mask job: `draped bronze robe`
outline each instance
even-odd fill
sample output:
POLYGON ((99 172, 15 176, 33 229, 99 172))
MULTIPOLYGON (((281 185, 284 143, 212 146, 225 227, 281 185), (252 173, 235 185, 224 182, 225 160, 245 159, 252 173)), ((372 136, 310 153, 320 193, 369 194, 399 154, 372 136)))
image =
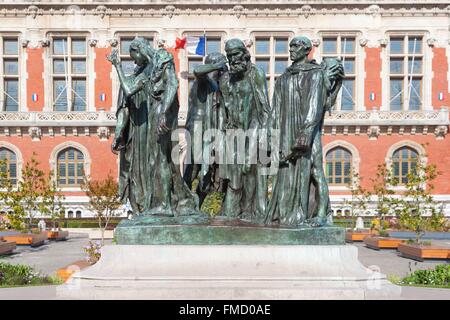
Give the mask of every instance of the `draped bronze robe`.
POLYGON ((317 150, 313 145, 317 146, 321 135, 321 125, 327 94, 324 71, 319 65, 310 63, 291 65, 276 81, 273 98, 272 107, 274 111, 272 123, 272 129, 279 129, 280 139, 280 158, 285 157, 291 153, 297 138, 301 135, 307 135, 310 151, 280 167, 273 181, 273 193, 268 206, 266 224, 276 221, 284 225, 300 225, 310 216, 309 209, 309 197, 311 185, 311 173, 314 156, 317 150))

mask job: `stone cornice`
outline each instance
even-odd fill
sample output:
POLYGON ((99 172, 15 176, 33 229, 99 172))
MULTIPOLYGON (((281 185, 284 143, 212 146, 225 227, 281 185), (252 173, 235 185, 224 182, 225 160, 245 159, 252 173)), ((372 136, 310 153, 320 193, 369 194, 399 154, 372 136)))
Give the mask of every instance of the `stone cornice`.
POLYGON ((195 1, 150 1, 144 2, 116 1, 100 2, 78 1, 67 3, 60 1, 47 1, 39 2, 0 0, 0 16, 30 16, 34 18, 46 15, 57 16, 80 15, 120 17, 155 17, 189 15, 223 15, 240 17, 245 16, 250 17, 254 16, 289 17, 302 16, 307 17, 315 15, 334 15, 339 14, 350 15, 361 14, 375 16, 450 16, 450 6, 447 1, 436 0, 432 1, 377 1, 375 5, 370 1, 310 1, 306 4, 299 1, 195 1))
MULTIPOLYGON (((447 135, 450 122, 448 109, 442 108, 441 110, 429 111, 412 111, 408 112, 402 111, 395 112, 383 111, 334 112, 330 115, 326 115, 322 134, 329 135, 367 135, 369 139, 377 139, 379 135, 421 135, 434 134, 437 139, 442 139, 447 135)), ((17 136, 28 135, 37 141, 43 136, 83 136, 97 135, 102 140, 107 140, 110 136, 116 123, 116 117, 115 112, 0 112, 0 136, 17 136)), ((186 119, 186 113, 180 112, 178 122, 179 126, 184 126, 186 119)))

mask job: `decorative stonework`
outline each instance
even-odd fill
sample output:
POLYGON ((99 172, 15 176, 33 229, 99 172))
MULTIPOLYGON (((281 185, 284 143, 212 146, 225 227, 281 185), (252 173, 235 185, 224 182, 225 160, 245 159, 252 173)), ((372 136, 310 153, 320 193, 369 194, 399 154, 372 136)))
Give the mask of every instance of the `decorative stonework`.
POLYGON ((371 140, 377 140, 378 136, 380 135, 381 131, 379 126, 369 126, 367 132, 370 141, 371 140))
POLYGON ((103 19, 106 15, 107 14, 107 10, 108 10, 106 6, 100 5, 95 9, 97 14, 103 19))
POLYGON ((172 18, 175 12, 176 8, 172 5, 169 5, 165 7, 165 14, 170 18, 172 18))
POLYGON ((311 41, 313 45, 313 46, 318 47, 320 45, 321 41, 319 38, 315 38, 317 39, 314 39, 311 41))
POLYGON ((304 17, 307 18, 310 16, 313 10, 313 8, 309 5, 304 5, 301 7, 301 11, 304 17))
POLYGON ((118 39, 112 38, 113 39, 109 39, 108 42, 109 43, 111 47, 117 47, 118 43, 118 39))
POLYGON ((110 131, 109 127, 102 126, 97 128, 97 134, 101 142, 102 141, 106 141, 108 140, 110 135, 110 131))
POLYGON ((437 140, 441 140, 445 138, 445 137, 448 132, 448 126, 439 126, 435 128, 435 132, 434 133, 436 137, 437 140))
POLYGON ((92 47, 96 47, 98 43, 98 40, 96 39, 89 39, 88 42, 89 46, 92 47))
POLYGON ((388 44, 388 39, 379 39, 379 41, 378 41, 380 46, 382 47, 386 47, 388 44))
POLYGON ((359 43, 361 47, 365 47, 367 44, 369 40, 366 38, 361 38, 359 41, 359 43))
POLYGON ((166 40, 162 39, 159 39, 157 42, 157 46, 160 48, 165 48, 166 46, 166 40))
POLYGON ((428 40, 427 38, 427 42, 426 40, 428 46, 430 47, 434 47, 437 43, 437 39, 433 38, 429 38, 428 40))
POLYGON ((358 14, 375 16, 399 17, 436 16, 447 17, 449 13, 449 8, 443 6, 444 1, 424 1, 412 7, 406 0, 404 4, 398 2, 388 1, 377 1, 377 5, 370 1, 358 1, 356 5, 354 1, 312 1, 304 5, 299 4, 293 5, 292 1, 276 1, 278 7, 273 9, 274 1, 245 1, 245 5, 236 4, 236 1, 221 1, 215 5, 211 5, 211 0, 185 1, 154 1, 146 2, 118 1, 110 2, 106 5, 100 5, 96 2, 81 0, 76 1, 77 5, 70 5, 64 1, 38 1, 39 6, 33 5, 26 7, 19 7, 20 4, 29 4, 29 1, 15 1, 16 6, 10 6, 12 1, 0 0, 0 16, 30 16, 34 19, 39 15, 88 15, 97 16, 102 19, 107 16, 116 17, 130 17, 134 16, 143 17, 168 17, 190 15, 205 15, 236 16, 239 20, 240 16, 281 16, 294 17, 302 16, 306 18, 315 15, 353 15, 358 14), (8 4, 2 8, 2 3, 8 4))
POLYGON ((31 16, 34 20, 35 19, 39 12, 40 11, 38 7, 34 5, 30 5, 32 6, 29 6, 27 10, 27 14, 31 16))
POLYGON ((380 6, 376 5, 370 5, 367 9, 367 14, 369 14, 373 16, 374 17, 378 15, 380 15, 381 10, 380 6))
POLYGON ((233 12, 235 16, 239 19, 243 14, 244 10, 244 7, 241 5, 237 5, 233 7, 233 12))
POLYGON ((42 136, 42 131, 40 127, 30 127, 28 130, 28 132, 33 142, 34 141, 40 141, 42 136))
MULTIPOLYGON (((106 5, 98 5, 98 1, 91 1, 79 0, 68 5, 68 1, 39 1, 39 6, 33 5, 24 8, 10 6, 11 1, 0 0, 0 16, 30 16, 34 19, 39 15, 87 15, 98 16, 102 19, 107 16, 116 17, 168 17, 190 15, 226 15, 239 17, 244 16, 282 16, 295 17, 302 16, 306 18, 315 15, 352 15, 359 14, 363 15, 380 16, 412 17, 419 16, 438 16, 447 17, 450 10, 442 5, 444 1, 425 1, 412 5, 406 1, 404 5, 390 1, 378 1, 377 5, 370 1, 358 1, 355 5, 355 1, 311 1, 307 4, 301 6, 293 1, 277 1, 278 7, 273 9, 274 1, 245 1, 245 5, 236 4, 236 1, 221 1, 214 4, 212 0, 196 1, 176 1, 173 5, 171 1, 149 1, 145 2, 139 1, 134 2, 128 1, 108 1, 106 5), (2 3, 9 4, 2 8, 2 3)), ((15 1, 18 5, 31 3, 28 1, 15 1)))
POLYGON ((251 48, 253 45, 254 44, 252 39, 246 39, 245 38, 244 43, 247 48, 251 48))
POLYGON ((23 39, 22 38, 21 43, 22 48, 27 48, 30 42, 31 41, 27 39, 23 39))
POLYGON ((42 47, 49 47, 50 45, 50 39, 44 39, 39 41, 39 45, 42 47))

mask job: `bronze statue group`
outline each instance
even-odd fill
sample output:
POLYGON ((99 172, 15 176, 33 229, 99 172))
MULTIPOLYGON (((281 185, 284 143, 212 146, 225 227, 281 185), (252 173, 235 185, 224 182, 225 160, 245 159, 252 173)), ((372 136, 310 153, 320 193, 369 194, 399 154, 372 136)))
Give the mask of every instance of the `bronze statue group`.
POLYGON ((297 226, 301 225, 324 226, 329 220, 330 206, 328 188, 322 161, 321 131, 325 114, 334 104, 344 77, 343 66, 339 59, 326 59, 320 64, 307 58, 313 46, 307 37, 297 36, 290 41, 289 50, 292 63, 276 81, 272 101, 269 101, 265 71, 253 64, 247 47, 241 39, 229 39, 225 45, 225 55, 217 52, 208 54, 203 63, 194 69, 195 80, 190 90, 186 124, 187 156, 183 176, 171 155, 178 142, 171 135, 177 128, 179 104, 177 92, 178 84, 172 55, 163 48, 155 49, 143 39, 137 38, 130 44, 130 55, 136 65, 133 75, 125 75, 116 50, 107 57, 116 68, 121 86, 117 111, 117 122, 112 149, 120 154, 119 190, 123 202, 128 201, 137 216, 158 215, 177 216, 198 214, 205 197, 212 191, 224 192, 224 196, 220 215, 257 224, 297 226), (270 167, 276 166, 270 188, 272 196, 268 196, 270 167), (198 182, 195 193, 190 190, 196 178, 198 182), (242 143, 233 143, 243 136, 242 143))

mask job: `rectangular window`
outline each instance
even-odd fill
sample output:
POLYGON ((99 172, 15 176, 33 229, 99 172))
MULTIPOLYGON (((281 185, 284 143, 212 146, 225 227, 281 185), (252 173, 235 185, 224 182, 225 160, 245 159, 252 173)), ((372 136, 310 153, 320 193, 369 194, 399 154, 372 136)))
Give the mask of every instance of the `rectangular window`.
POLYGON ((132 42, 136 36, 141 38, 142 37, 148 41, 151 46, 154 46, 154 38, 153 34, 139 32, 132 34, 119 34, 119 50, 122 67, 126 75, 130 75, 133 74, 136 66, 134 62, 130 56, 130 46, 132 42))
POLYGON ((289 64, 289 42, 290 34, 277 34, 255 34, 253 50, 254 62, 258 66, 266 73, 266 78, 268 83, 269 95, 272 96, 276 79, 283 73, 284 73, 289 64))
POLYGON ((339 34, 337 35, 324 35, 322 39, 322 58, 340 58, 343 64, 345 73, 345 78, 341 90, 341 92, 336 102, 337 109, 343 111, 354 111, 356 106, 356 72, 357 56, 355 43, 356 39, 354 35, 349 35, 339 34))
POLYGON ((20 81, 19 76, 20 72, 19 63, 20 60, 18 38, 10 36, 4 36, 0 35, 0 111, 6 111, 10 112, 19 111, 19 101, 20 81))
POLYGON ((390 110, 396 111, 407 110, 419 110, 422 108, 423 92, 423 53, 422 36, 412 35, 396 36, 390 37, 389 52, 389 70, 390 74, 389 78, 390 84, 390 110))
POLYGON ((53 80, 53 110, 58 111, 87 111, 87 76, 88 72, 87 67, 87 42, 85 37, 76 35, 60 36, 55 35, 52 40, 51 53, 53 72, 52 76, 53 80))

